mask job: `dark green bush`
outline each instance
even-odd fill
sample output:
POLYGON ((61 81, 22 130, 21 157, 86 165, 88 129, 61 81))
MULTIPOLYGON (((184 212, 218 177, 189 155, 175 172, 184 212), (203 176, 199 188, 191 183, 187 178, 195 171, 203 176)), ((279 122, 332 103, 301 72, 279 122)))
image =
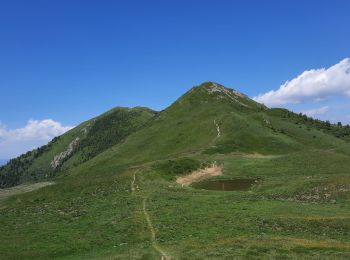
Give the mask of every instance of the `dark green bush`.
POLYGON ((164 176, 168 179, 172 179, 179 175, 184 175, 189 173, 202 167, 204 165, 199 161, 194 159, 188 158, 179 158, 181 159, 172 160, 168 160, 163 162, 157 163, 154 165, 154 169, 164 174, 164 176))

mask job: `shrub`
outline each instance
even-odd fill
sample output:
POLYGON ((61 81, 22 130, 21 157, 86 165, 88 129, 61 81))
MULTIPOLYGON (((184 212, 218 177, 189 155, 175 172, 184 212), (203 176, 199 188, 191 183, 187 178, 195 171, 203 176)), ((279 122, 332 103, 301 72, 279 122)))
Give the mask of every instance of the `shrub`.
POLYGON ((169 160, 165 161, 158 163, 157 163, 153 166, 155 170, 156 170, 164 174, 164 177, 166 177, 169 179, 173 179, 175 176, 180 175, 184 175, 189 173, 202 167, 202 165, 200 161, 194 159, 188 158, 179 158, 181 159, 169 160))

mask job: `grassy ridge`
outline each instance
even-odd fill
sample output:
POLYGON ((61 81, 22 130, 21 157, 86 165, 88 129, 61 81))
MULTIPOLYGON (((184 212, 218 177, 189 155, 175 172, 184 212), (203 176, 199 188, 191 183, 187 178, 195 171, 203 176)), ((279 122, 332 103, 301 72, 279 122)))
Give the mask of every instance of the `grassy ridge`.
POLYGON ((109 111, 96 118, 90 120, 81 124, 63 135, 55 138, 46 145, 28 152, 15 159, 11 160, 8 164, 0 168, 0 187, 10 187, 24 182, 41 180, 50 178, 73 167, 77 166, 120 142, 127 136, 143 127, 156 113, 148 108, 135 107, 137 108, 116 108, 109 111), (57 155, 67 150, 70 143, 78 138, 77 147, 75 147, 73 153, 60 162, 59 167, 53 168, 51 163, 57 155))
MULTIPOLYGON (((237 93, 229 97, 212 84, 207 83, 191 90, 165 110, 153 116, 149 115, 145 125, 87 161, 73 167, 67 167, 63 174, 54 179, 56 184, 26 194, 14 196, 0 203, 0 240, 0 252, 3 259, 105 259, 160 259, 159 251, 155 250, 155 244, 174 259, 271 258, 292 259, 299 258, 318 259, 322 258, 345 259, 350 257, 350 239, 348 235, 350 219, 350 145, 343 140, 329 133, 302 123, 298 124, 237 93), (174 182, 174 176, 185 174, 207 162, 216 162, 224 166, 224 174, 213 178, 254 178, 259 180, 249 192, 222 192, 199 190, 192 187, 182 187, 174 182), (144 212, 145 207, 156 233, 154 242, 144 212)), ((96 135, 104 128, 96 127, 96 135)))

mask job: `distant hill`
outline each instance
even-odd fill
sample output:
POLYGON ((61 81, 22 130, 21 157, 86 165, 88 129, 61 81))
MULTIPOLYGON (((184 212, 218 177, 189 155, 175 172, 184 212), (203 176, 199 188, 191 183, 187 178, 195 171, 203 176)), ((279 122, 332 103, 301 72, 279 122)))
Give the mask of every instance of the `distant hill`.
POLYGON ((28 152, 9 162, 6 166, 0 167, 0 187, 7 187, 19 184, 27 181, 47 179, 55 176, 92 158, 107 149, 120 142, 130 134, 142 128, 150 118, 154 116, 156 112, 149 109, 140 107, 130 108, 117 107, 99 116, 81 124, 61 136, 55 138, 46 145, 28 152))

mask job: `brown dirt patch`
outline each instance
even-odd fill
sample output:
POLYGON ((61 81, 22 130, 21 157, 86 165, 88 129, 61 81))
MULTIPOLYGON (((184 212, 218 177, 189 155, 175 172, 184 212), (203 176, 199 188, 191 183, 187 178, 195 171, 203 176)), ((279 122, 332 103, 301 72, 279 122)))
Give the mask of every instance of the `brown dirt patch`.
POLYGON ((177 183, 182 185, 183 186, 188 186, 194 182, 196 182, 204 178, 213 176, 217 176, 222 175, 223 168, 221 165, 213 164, 212 165, 203 169, 200 169, 195 171, 190 174, 185 176, 181 176, 177 177, 176 181, 177 183))

